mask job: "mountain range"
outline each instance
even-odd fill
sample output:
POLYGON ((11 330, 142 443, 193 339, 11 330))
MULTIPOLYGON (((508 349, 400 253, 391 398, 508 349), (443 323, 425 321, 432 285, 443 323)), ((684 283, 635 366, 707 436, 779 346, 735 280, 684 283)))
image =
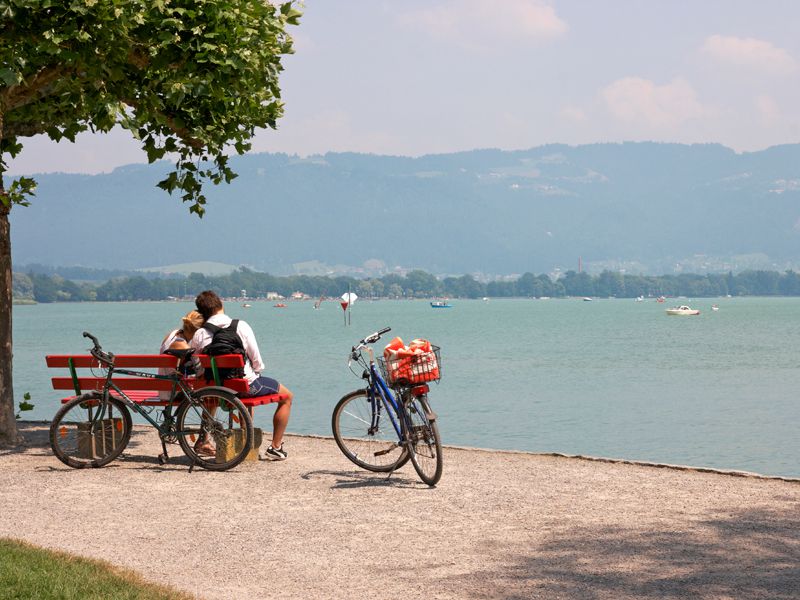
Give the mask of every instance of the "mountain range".
POLYGON ((685 270, 697 272, 763 268, 782 270, 800 263, 800 143, 741 154, 715 144, 620 143, 576 146, 550 145, 520 151, 478 150, 413 158, 335 152, 306 158, 281 154, 255 154, 232 158, 231 165, 240 176, 229 185, 208 186, 207 214, 202 220, 188 213, 187 206, 154 186, 171 167, 168 163, 126 166, 101 175, 39 174, 37 194, 30 207, 16 207, 11 214, 14 265, 33 263, 131 269, 204 261, 241 265, 278 274, 354 270, 375 274, 395 267, 420 268, 437 274, 546 272, 582 268, 595 271, 605 268, 656 274, 685 270))

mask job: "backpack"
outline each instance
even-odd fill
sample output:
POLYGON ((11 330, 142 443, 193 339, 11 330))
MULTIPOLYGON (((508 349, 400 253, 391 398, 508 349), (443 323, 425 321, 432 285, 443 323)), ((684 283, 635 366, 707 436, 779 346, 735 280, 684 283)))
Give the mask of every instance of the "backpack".
MULTIPOLYGON (((231 354, 241 354, 246 361, 247 358, 242 341, 236 330, 238 325, 239 319, 234 319, 227 327, 223 328, 206 322, 202 327, 212 334, 212 341, 202 349, 202 353, 212 356, 231 354)), ((218 368, 219 375, 222 380, 232 378, 243 378, 245 375, 243 368, 218 368)), ((213 381, 213 371, 210 369, 205 369, 205 378, 207 382, 213 381)))

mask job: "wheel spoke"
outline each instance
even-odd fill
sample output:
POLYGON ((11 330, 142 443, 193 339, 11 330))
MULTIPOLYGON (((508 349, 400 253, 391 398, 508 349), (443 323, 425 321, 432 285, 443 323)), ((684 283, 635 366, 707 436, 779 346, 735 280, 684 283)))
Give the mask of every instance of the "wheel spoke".
POLYGON ((332 429, 337 444, 347 458, 360 467, 376 472, 388 472, 400 467, 407 460, 408 454, 405 448, 399 444, 399 439, 390 417, 391 409, 371 398, 364 389, 347 395, 341 399, 334 410, 332 418, 332 429), (380 418, 376 419, 374 413, 377 407, 381 408, 380 418))

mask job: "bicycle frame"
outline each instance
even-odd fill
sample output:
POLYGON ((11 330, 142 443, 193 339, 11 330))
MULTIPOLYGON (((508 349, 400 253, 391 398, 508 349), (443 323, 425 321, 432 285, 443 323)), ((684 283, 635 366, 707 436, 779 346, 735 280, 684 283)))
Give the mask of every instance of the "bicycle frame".
POLYGON ((393 410, 387 410, 385 411, 397 434, 401 444, 405 442, 402 428, 393 415, 405 415, 403 411, 394 395, 386 383, 377 371, 375 363, 371 361, 369 366, 370 370, 370 375, 368 392, 373 405, 372 410, 372 418, 371 429, 377 429, 379 424, 380 416, 380 407, 376 401, 378 396, 384 405, 391 405, 393 410))
MULTIPOLYGON (((168 402, 164 410, 164 415, 171 417, 171 410, 179 390, 187 397, 192 393, 191 389, 184 383, 178 374, 162 375, 141 371, 114 368, 112 364, 107 369, 106 381, 103 387, 103 403, 107 405, 110 390, 115 391, 122 402, 130 409, 144 418, 163 435, 171 433, 180 434, 169 429, 171 425, 171 419, 165 418, 163 426, 150 416, 150 412, 131 400, 112 380, 113 375, 121 374, 144 378, 172 381, 173 385, 168 402)), ((104 410, 99 412, 98 417, 102 419, 104 410)))
POLYGON ((370 430, 377 430, 379 426, 381 402, 386 407, 385 411, 398 437, 399 445, 405 445, 407 441, 404 430, 409 431, 412 425, 407 414, 400 401, 395 395, 378 371, 374 358, 374 351, 369 345, 363 348, 368 352, 370 359, 368 365, 368 379, 369 385, 367 389, 372 405, 372 410, 370 430), (394 414, 404 420, 405 428, 396 420, 394 414), (393 410, 388 410, 390 405, 393 410), (380 399, 380 403, 376 400, 380 399))

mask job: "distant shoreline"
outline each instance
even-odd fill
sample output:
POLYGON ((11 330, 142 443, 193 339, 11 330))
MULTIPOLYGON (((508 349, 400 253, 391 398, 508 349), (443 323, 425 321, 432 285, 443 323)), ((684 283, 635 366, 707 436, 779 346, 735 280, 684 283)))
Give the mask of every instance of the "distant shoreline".
POLYGON ((712 298, 748 296, 800 296, 800 273, 793 271, 743 271, 737 274, 689 274, 650 276, 628 274, 616 271, 605 271, 595 276, 581 270, 535 275, 529 272, 507 278, 490 280, 478 279, 479 275, 437 276, 418 269, 363 278, 301 275, 280 277, 243 268, 228 276, 209 276, 194 274, 186 278, 168 278, 122 277, 103 280, 69 280, 57 274, 13 273, 12 295, 19 299, 31 299, 43 303, 62 301, 119 301, 192 299, 203 289, 213 289, 222 297, 247 302, 255 299, 279 302, 286 300, 337 300, 345 294, 353 293, 362 299, 403 299, 556 298, 570 297, 593 298, 712 298))
MULTIPOLYGON (((582 301, 586 298, 590 298, 595 301, 617 300, 622 301, 636 301, 636 297, 561 296, 552 297, 510 296, 489 296, 482 298, 467 298, 455 297, 447 299, 454 302, 508 301, 582 301)), ((22 300, 14 299, 12 304, 16 306, 26 306, 60 304, 101 304, 110 303, 114 304, 135 303, 194 303, 194 297, 188 298, 147 300, 80 300, 76 301, 62 300, 47 302, 38 302, 34 300, 22 300)), ((718 299, 729 300, 746 298, 781 299, 800 298, 796 295, 741 295, 737 296, 665 296, 664 305, 677 300, 685 300, 689 301, 718 299)), ((294 300, 286 298, 278 300, 270 300, 255 298, 249 298, 244 301, 239 298, 223 298, 225 303, 271 304, 278 302, 293 304, 313 304, 314 299, 294 300)), ((379 297, 358 299, 363 303, 376 301, 429 302, 440 299, 439 297, 417 297, 413 298, 379 297)), ((646 297, 643 302, 657 302, 656 297, 646 297)), ((338 304, 338 299, 332 299, 323 302, 338 304)))

